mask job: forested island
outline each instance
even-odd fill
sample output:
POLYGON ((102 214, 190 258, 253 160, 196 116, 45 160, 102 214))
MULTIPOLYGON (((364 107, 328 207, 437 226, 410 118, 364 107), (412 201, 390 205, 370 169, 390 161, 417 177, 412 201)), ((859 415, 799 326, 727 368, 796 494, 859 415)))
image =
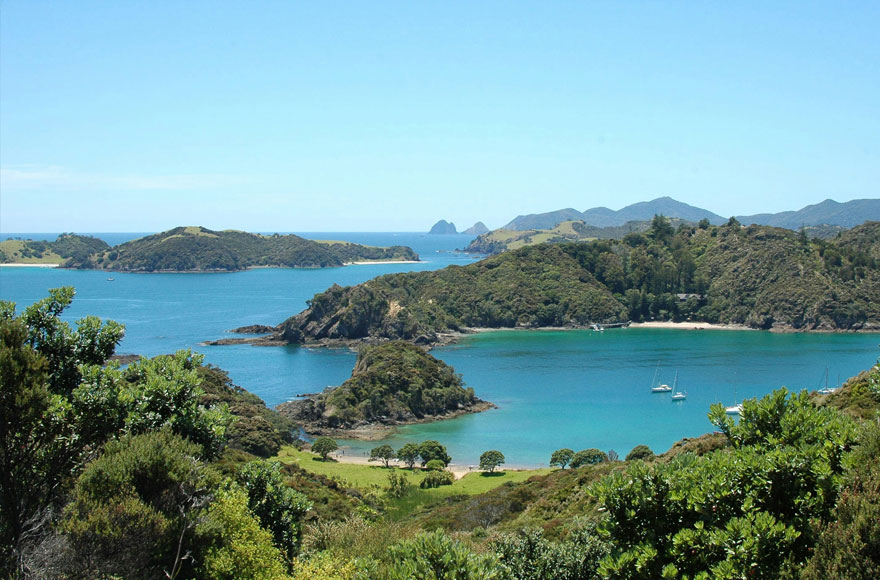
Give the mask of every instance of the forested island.
POLYGON ((236 271, 259 267, 279 267, 302 268, 336 267, 355 262, 368 261, 416 261, 420 258, 411 248, 403 246, 375 247, 339 241, 312 241, 293 234, 267 236, 234 230, 214 231, 201 227, 178 227, 167 231, 134 240, 112 247, 98 239, 64 234, 56 242, 7 241, 8 251, 0 244, 0 260, 13 263, 18 255, 34 259, 24 261, 56 264, 66 268, 91 269, 131 272, 187 272, 236 271), (18 253, 10 255, 13 248, 18 249, 18 253))
POLYGON ((466 266, 451 266, 439 271, 389 274, 352 287, 334 286, 310 299, 307 309, 281 323, 270 336, 256 340, 265 343, 328 344, 367 339, 402 339, 429 345, 444 340, 444 334, 478 328, 584 327, 593 324, 612 324, 630 321, 697 321, 738 325, 758 329, 789 330, 880 330, 880 222, 870 222, 847 231, 831 240, 809 239, 804 233, 766 226, 742 226, 732 218, 725 226, 698 225, 675 228, 664 217, 656 216, 647 232, 632 232, 620 240, 535 245, 503 253, 466 266))
POLYGON ((461 377, 447 364, 433 357, 420 347, 400 340, 378 345, 366 345, 360 350, 351 378, 338 387, 330 387, 323 392, 306 398, 283 403, 276 408, 284 416, 295 422, 309 434, 374 437, 384 427, 449 418, 465 413, 481 411, 494 406, 477 398, 472 388, 465 388, 461 377))

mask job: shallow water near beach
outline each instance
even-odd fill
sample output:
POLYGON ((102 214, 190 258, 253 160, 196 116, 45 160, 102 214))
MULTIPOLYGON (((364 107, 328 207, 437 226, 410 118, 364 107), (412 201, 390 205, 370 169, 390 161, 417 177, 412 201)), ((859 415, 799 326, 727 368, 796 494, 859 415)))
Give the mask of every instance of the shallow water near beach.
MULTIPOLYGON (((395 446, 407 441, 438 440, 446 445, 456 464, 475 464, 483 450, 500 449, 510 465, 546 465, 551 452, 559 447, 613 449, 622 456, 640 442, 660 453, 682 437, 694 437, 712 430, 706 416, 710 404, 760 396, 784 384, 791 389, 814 389, 824 384, 826 367, 831 386, 871 366, 877 358, 880 336, 873 334, 773 334, 765 332, 628 328, 603 331, 498 331, 467 336, 456 344, 435 349, 432 354, 452 364, 478 396, 498 404, 498 409, 446 421, 404 427, 386 441, 395 446), (689 394, 684 402, 672 403, 668 394, 651 394, 648 390, 659 360, 663 382, 671 383, 678 370, 678 386, 689 394)), ((306 236, 380 245, 411 245, 426 262, 419 264, 384 264, 313 270, 265 269, 226 274, 132 274, 28 268, 0 268, 0 299, 18 302, 19 309, 45 296, 49 287, 75 285, 78 295, 64 318, 70 322, 89 313, 126 324, 126 337, 117 352, 152 356, 188 347, 205 355, 205 361, 228 370, 234 382, 261 396, 270 406, 342 382, 349 376, 357 355, 348 349, 310 349, 298 347, 200 346, 201 341, 225 337, 228 329, 249 324, 276 324, 306 307, 306 300, 335 283, 352 285, 382 274, 468 264, 476 258, 451 251, 466 246, 470 236, 427 236, 423 234, 337 233, 306 236)), ((365 454, 376 442, 345 442, 347 453, 365 454)))

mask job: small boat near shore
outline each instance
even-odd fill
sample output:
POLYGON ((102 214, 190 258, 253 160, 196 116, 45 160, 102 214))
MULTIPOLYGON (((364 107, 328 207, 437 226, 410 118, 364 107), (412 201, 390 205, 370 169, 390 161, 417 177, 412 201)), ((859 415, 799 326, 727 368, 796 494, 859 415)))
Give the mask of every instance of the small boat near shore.
MULTIPOLYGON (((826 395, 834 393, 838 389, 834 388, 829 388, 828 383, 828 369, 826 366, 824 377, 824 387, 818 389, 817 392, 822 395, 826 395)), ((821 378, 820 383, 821 385, 821 378)))
POLYGON ((738 415, 741 413, 743 406, 740 402, 731 406, 725 407, 725 413, 729 415, 738 415))

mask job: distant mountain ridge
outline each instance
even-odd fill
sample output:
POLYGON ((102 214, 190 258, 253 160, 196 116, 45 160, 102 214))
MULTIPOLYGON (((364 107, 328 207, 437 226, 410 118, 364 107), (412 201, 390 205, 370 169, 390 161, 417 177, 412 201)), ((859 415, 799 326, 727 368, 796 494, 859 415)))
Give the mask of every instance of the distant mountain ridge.
MULTIPOLYGON (((512 230, 549 230, 566 221, 583 221, 588 225, 602 228, 621 226, 630 221, 647 221, 658 215, 694 222, 707 218, 712 225, 724 224, 728 219, 709 211, 666 197, 661 197, 650 201, 632 204, 616 211, 605 207, 596 207, 583 212, 570 208, 537 214, 519 215, 501 229, 512 230)), ((817 204, 807 206, 799 210, 736 217, 743 225, 769 225, 791 229, 797 229, 803 226, 829 225, 850 228, 868 221, 880 221, 880 199, 860 199, 842 203, 829 199, 817 204)))
POLYGON ((762 225, 768 225, 790 229, 798 229, 802 226, 832 225, 847 228, 851 228, 866 222, 880 220, 880 199, 858 199, 842 203, 827 199, 817 204, 809 205, 797 211, 787 211, 774 214, 757 214, 749 216, 737 216, 738 220, 745 225, 757 224, 762 225))
POLYGON ((570 208, 540 214, 520 215, 503 227, 508 230, 530 230, 551 229, 566 221, 582 221, 591 226, 604 227, 620 226, 632 221, 647 221, 652 219, 654 215, 662 215, 694 222, 707 218, 714 226, 728 221, 718 214, 680 202, 669 197, 661 197, 650 201, 632 204, 617 211, 604 207, 591 208, 583 212, 570 208))

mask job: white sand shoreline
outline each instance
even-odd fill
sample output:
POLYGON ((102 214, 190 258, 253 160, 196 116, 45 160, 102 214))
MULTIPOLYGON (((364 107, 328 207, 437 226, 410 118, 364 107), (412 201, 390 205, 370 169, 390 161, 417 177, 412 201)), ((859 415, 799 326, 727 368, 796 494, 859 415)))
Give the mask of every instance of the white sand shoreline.
POLYGON ((630 327, 641 328, 655 328, 668 329, 691 330, 757 330, 742 325, 728 324, 717 324, 702 322, 682 322, 660 321, 650 321, 652 322, 631 323, 630 327))
POLYGON ((344 266, 357 265, 377 265, 400 264, 409 264, 422 263, 418 260, 387 260, 385 261, 363 261, 347 262, 343 264, 344 266))
MULTIPOLYGON (((339 450, 328 455, 340 463, 345 463, 363 465, 384 466, 383 461, 368 461, 368 457, 342 453, 350 450, 339 450)), ((460 479, 470 473, 478 473, 482 472, 477 465, 459 465, 451 462, 446 469, 454 474, 455 479, 460 479)), ((501 471, 529 471, 543 468, 540 466, 531 467, 525 466, 503 465, 496 470, 501 471)), ((403 467, 405 466, 402 462, 396 461, 392 461, 391 466, 403 467)))
POLYGON ((0 265, 0 267, 22 267, 45 268, 56 268, 60 266, 60 264, 31 263, 4 263, 0 265))

